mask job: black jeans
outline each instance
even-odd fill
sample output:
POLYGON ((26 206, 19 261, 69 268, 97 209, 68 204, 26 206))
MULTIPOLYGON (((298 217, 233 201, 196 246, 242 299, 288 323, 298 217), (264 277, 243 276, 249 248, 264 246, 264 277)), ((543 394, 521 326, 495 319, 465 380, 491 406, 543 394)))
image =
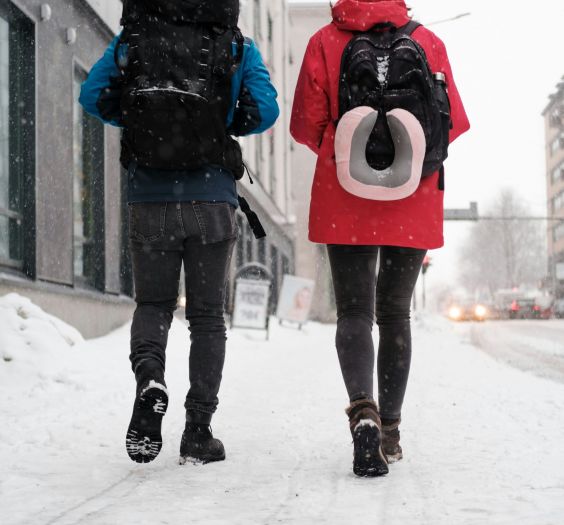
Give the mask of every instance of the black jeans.
POLYGON ((408 379, 411 357, 410 302, 426 251, 419 249, 395 247, 328 245, 328 251, 336 300, 338 321, 337 326, 336 345, 343 378, 351 401, 366 397, 373 398, 374 348, 371 332, 375 313, 379 331, 379 340, 377 364, 378 384, 378 400, 382 419, 396 419, 400 417, 408 379), (376 268, 378 253, 380 251, 380 264, 376 281, 376 268))
POLYGON ((217 406, 225 354, 226 332, 224 317, 224 308, 228 270, 237 232, 234 208, 227 203, 184 202, 180 203, 134 203, 129 206, 130 241, 134 278, 136 307, 131 328, 131 363, 139 386, 148 379, 163 379, 168 332, 177 302, 181 267, 184 263, 186 291, 186 317, 189 322, 190 338, 189 376, 190 385, 185 404, 188 419, 198 423, 208 423, 217 406))

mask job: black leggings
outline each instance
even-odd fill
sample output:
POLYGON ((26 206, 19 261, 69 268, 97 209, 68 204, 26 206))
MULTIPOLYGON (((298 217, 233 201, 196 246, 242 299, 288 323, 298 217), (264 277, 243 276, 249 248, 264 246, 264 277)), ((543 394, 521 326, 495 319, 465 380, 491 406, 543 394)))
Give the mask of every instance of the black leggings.
POLYGON ((381 416, 386 419, 400 418, 408 377, 411 357, 410 306, 412 296, 426 250, 388 246, 363 246, 327 245, 337 306, 337 322, 336 345, 343 378, 351 401, 365 397, 373 398, 374 348, 371 332, 375 313, 379 331, 379 341, 377 366, 378 380, 378 399, 381 416), (376 267, 379 249, 380 262, 376 283, 376 267))

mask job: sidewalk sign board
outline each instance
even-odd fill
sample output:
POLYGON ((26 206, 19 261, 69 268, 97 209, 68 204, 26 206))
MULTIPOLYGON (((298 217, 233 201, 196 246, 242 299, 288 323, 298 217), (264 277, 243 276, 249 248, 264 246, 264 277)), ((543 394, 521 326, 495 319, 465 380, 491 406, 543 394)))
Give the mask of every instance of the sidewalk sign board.
POLYGON ((277 315, 279 322, 286 321, 297 323, 300 329, 302 325, 307 322, 311 308, 314 288, 314 282, 313 280, 286 274, 284 275, 277 308, 277 315))
POLYGON ((266 267, 258 263, 249 263, 236 271, 233 309, 231 319, 231 327, 249 329, 266 330, 268 340, 269 324, 269 313, 268 309, 269 305, 271 284, 271 278, 270 273, 266 267))

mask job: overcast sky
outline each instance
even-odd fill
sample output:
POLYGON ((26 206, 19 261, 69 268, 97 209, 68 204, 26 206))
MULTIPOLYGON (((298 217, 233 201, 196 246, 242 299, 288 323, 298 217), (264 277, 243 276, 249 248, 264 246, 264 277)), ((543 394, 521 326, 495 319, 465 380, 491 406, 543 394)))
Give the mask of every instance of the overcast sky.
MULTIPOLYGON (((494 193, 504 186, 514 186, 529 202, 534 214, 546 215, 545 157, 544 152, 544 125, 541 113, 548 101, 548 95, 555 91, 555 85, 564 74, 564 0, 538 0, 531 4, 505 0, 413 0, 406 3, 413 8, 412 14, 421 22, 426 23, 451 17, 464 12, 471 12, 471 16, 430 27, 446 44, 456 81, 472 125, 471 131, 457 140, 450 149, 446 167, 445 207, 467 207, 470 201, 477 201, 482 211, 494 193)), ((432 287, 442 282, 452 282, 456 274, 457 251, 469 228, 464 223, 445 223, 445 247, 431 253, 433 265, 428 274, 428 284, 432 287)))

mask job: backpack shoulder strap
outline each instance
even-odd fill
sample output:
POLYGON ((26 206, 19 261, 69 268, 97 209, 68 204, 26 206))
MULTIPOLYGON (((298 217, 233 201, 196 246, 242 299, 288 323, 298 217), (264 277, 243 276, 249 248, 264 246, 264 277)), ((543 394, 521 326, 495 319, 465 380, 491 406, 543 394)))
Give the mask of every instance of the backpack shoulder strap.
POLYGON ((411 36, 416 29, 422 25, 422 24, 411 19, 408 23, 403 26, 398 28, 398 32, 400 32, 405 35, 410 36, 411 36))
POLYGON ((242 61, 244 51, 244 47, 245 39, 242 33, 238 27, 233 28, 234 35, 234 39, 236 43, 236 54, 234 58, 234 62, 231 69, 230 74, 233 75, 240 65, 242 61))

